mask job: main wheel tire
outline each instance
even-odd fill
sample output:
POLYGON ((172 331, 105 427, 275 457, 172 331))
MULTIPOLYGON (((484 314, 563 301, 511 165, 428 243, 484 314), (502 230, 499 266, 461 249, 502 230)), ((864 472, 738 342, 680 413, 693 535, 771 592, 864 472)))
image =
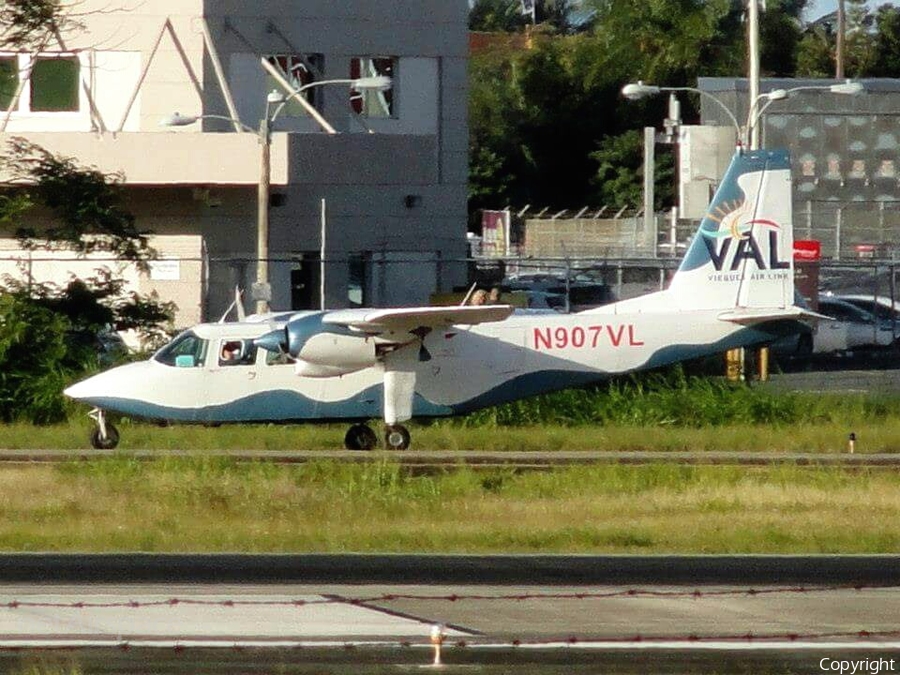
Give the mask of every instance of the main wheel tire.
POLYGON ((373 430, 368 426, 364 424, 357 424, 350 427, 347 432, 344 439, 345 447, 350 450, 371 450, 376 447, 378 441, 377 436, 373 430))
POLYGON ((408 448, 410 443, 410 433, 403 425, 388 425, 385 430, 385 444, 388 449, 395 450, 404 450, 408 448))
POLYGON ((101 431, 99 427, 92 430, 90 440, 92 447, 99 450, 111 450, 117 447, 120 439, 119 432, 113 424, 106 422, 105 426, 107 432, 105 437, 101 436, 101 431))

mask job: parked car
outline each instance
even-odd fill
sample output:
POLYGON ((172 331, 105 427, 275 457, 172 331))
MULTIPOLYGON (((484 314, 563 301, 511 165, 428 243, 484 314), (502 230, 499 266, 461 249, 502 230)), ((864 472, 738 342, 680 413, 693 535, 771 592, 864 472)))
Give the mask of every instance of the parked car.
POLYGON ((892 321, 878 318, 871 312, 843 299, 835 297, 820 297, 818 312, 833 319, 819 321, 813 340, 813 352, 824 353, 888 347, 894 345, 895 339, 892 321))
POLYGON ((615 294, 609 286, 601 282, 570 279, 567 287, 565 277, 546 274, 528 273, 502 281, 501 288, 505 291, 524 291, 528 293, 528 307, 537 309, 550 308, 565 312, 567 289, 569 301, 569 312, 576 312, 608 304, 616 300, 615 294))
POLYGON ((66 340, 71 346, 88 348, 97 354, 100 364, 106 366, 116 363, 126 357, 129 351, 128 346, 121 335, 112 329, 104 329, 96 331, 84 329, 69 331, 66 335, 66 340))
POLYGON ((889 321, 896 321, 898 324, 898 335, 900 335, 900 301, 892 301, 888 296, 876 296, 864 294, 838 294, 826 297, 833 297, 845 301, 873 314, 879 319, 889 321))

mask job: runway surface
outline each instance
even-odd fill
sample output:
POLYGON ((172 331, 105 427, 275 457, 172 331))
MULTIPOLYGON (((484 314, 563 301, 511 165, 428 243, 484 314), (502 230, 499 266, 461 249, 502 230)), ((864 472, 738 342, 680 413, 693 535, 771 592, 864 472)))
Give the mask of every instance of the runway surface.
POLYGON ((894 659, 900 669, 899 588, 803 587, 775 586, 760 588, 713 586, 589 586, 329 585, 134 585, 112 584, 66 585, 0 585, 0 667, 24 659, 72 659, 84 673, 129 672, 392 672, 429 665, 434 657, 429 637, 434 624, 441 624, 446 637, 442 653, 443 663, 475 673, 525 672, 543 675, 577 667, 579 672, 785 672, 786 663, 796 672, 815 672, 820 659, 894 659))
POLYGON ((723 586, 587 586, 283 585, 136 585, 104 584, 96 585, 0 585, 0 647, 55 646, 244 646, 427 645, 433 624, 443 625, 448 641, 461 647, 566 645, 607 649, 669 647, 763 649, 831 645, 900 649, 897 609, 900 605, 900 587, 804 587, 774 586, 758 588, 723 586))
POLYGON ((0 556, 0 672, 156 673, 338 673, 371 674, 418 669, 432 663, 431 631, 438 624, 446 635, 442 655, 446 667, 475 674, 516 673, 550 675, 561 673, 751 673, 820 672, 821 659, 892 659, 900 670, 900 556, 638 556, 130 555, 19 554, 0 556))

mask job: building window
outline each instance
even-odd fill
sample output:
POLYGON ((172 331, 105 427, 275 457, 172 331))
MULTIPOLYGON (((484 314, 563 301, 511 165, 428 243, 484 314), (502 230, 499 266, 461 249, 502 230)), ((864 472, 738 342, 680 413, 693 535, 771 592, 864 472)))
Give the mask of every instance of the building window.
POLYGON ((368 297, 367 288, 367 280, 368 256, 365 254, 351 254, 348 259, 348 304, 352 307, 363 307, 367 306, 368 297))
MULTIPOLYGON (((351 106, 356 113, 365 117, 378 118, 389 118, 394 116, 393 87, 384 91, 371 90, 351 91, 351 106)), ((397 57, 380 57, 355 57, 351 60, 350 77, 354 79, 363 77, 386 76, 395 79, 397 57)))
POLYGON ((20 113, 41 112, 76 112, 80 110, 80 61, 76 55, 39 55, 32 60, 27 54, 0 56, 0 109, 8 109, 13 100, 20 85, 20 78, 29 77, 19 99, 12 111, 20 113))
POLYGON ((0 110, 4 111, 8 109, 15 95, 18 84, 18 65, 15 57, 0 57, 0 110))
POLYGON ((53 57, 36 57, 31 76, 30 110, 34 112, 66 112, 79 111, 79 63, 76 57, 57 58, 53 57))
MULTIPOLYGON (((314 53, 295 55, 271 55, 266 57, 268 62, 275 67, 285 80, 289 82, 292 88, 296 90, 317 80, 323 71, 324 59, 323 55, 314 53)), ((294 99, 286 103, 280 115, 300 117, 309 115, 305 107, 294 99)), ((304 99, 317 109, 321 107, 319 101, 321 87, 311 87, 300 94, 304 99)), ((274 90, 282 94, 286 93, 283 88, 270 74, 267 79, 267 92, 274 90)))

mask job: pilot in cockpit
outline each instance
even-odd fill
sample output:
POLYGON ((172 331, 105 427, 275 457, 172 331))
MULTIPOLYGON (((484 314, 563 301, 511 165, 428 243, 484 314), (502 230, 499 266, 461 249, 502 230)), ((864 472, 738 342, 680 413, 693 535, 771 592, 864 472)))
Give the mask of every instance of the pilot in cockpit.
POLYGON ((239 363, 241 355, 241 345, 240 341, 228 341, 223 344, 220 356, 220 365, 234 365, 239 363))

